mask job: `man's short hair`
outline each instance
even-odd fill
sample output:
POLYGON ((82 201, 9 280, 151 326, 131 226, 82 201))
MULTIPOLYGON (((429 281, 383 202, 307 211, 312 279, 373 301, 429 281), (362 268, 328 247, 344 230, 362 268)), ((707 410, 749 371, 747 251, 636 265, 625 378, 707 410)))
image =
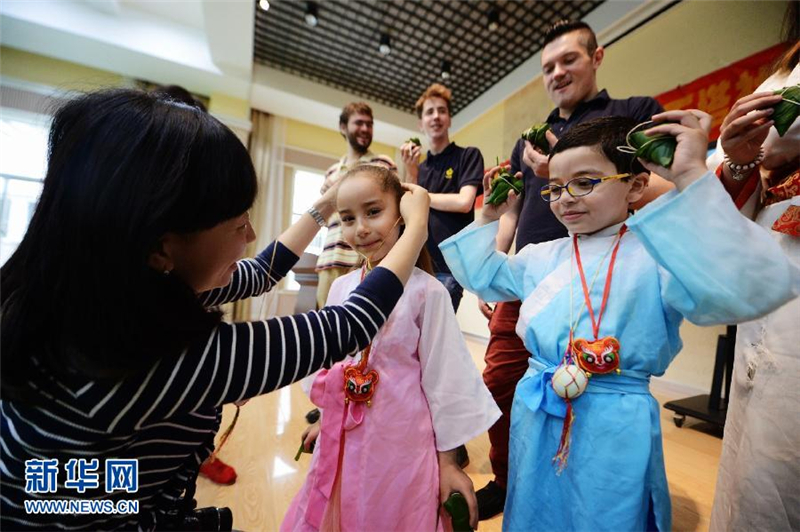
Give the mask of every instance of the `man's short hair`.
POLYGON ((355 114, 362 114, 373 118, 372 110, 369 105, 364 102, 351 102, 342 109, 340 116, 340 125, 347 125, 351 116, 355 114))
POLYGON ((446 102, 449 114, 451 111, 451 103, 452 91, 443 85, 438 83, 434 83, 426 89, 416 102, 415 106, 415 110, 419 118, 421 118, 425 101, 431 98, 441 98, 446 102))
POLYGON ((562 35, 576 31, 580 31, 584 34, 585 38, 583 43, 590 58, 598 48, 596 35, 590 26, 586 23, 581 21, 565 20, 560 20, 551 26, 545 35, 542 48, 562 35))
POLYGON ((592 148, 613 163, 619 173, 631 173, 636 174, 647 171, 638 160, 635 155, 619 151, 616 147, 628 145, 626 139, 628 132, 636 126, 637 122, 632 118, 616 116, 609 116, 594 119, 577 125, 568 130, 557 142, 550 152, 550 160, 556 154, 571 149, 585 146, 592 148))

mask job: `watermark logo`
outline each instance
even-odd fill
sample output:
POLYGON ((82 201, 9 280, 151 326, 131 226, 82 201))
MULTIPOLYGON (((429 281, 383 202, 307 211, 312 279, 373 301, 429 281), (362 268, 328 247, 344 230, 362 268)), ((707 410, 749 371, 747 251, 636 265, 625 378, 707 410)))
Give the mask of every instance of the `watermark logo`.
POLYGON ((138 459, 108 459, 105 463, 105 490, 108 494, 114 491, 123 490, 129 493, 136 493, 138 490, 138 459))
POLYGON ((57 489, 58 463, 58 459, 32 459, 25 462, 25 469, 26 493, 55 493, 57 489))
POLYGON ((99 461, 95 459, 90 460, 73 458, 68 461, 65 467, 67 475, 67 479, 64 484, 65 488, 77 490, 81 494, 85 493, 86 489, 95 489, 99 488, 99 475, 97 472, 99 465, 99 461))
MULTIPOLYGON (((24 501, 26 513, 33 514, 136 514, 139 510, 139 500, 120 500, 116 501, 91 499, 87 500, 65 499, 36 499, 24 501)), ((56 493, 58 489, 59 459, 32 459, 25 462, 25 492, 31 494, 41 494, 56 493)), ((138 459, 107 459, 104 464, 105 480, 104 486, 106 494, 121 491, 128 493, 138 493, 138 459)), ((100 488, 100 463, 98 459, 72 458, 64 466, 66 477, 62 487, 83 494, 88 490, 96 490, 100 488)))

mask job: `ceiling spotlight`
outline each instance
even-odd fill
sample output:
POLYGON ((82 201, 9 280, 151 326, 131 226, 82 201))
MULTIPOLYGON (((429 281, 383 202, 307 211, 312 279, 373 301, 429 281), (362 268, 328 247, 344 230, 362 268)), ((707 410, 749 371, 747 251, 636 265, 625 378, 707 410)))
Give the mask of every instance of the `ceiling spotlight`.
POLYGON ((391 53, 391 47, 390 36, 386 33, 382 33, 380 37, 379 51, 382 55, 386 56, 391 53))
POLYGON ((308 1, 304 17, 305 22, 311 27, 316 27, 319 21, 318 14, 318 7, 316 2, 308 1))
POLYGON ((500 12, 497 7, 493 7, 488 14, 488 29, 491 31, 495 31, 499 28, 500 22, 500 12))
POLYGON ((441 69, 441 77, 444 81, 445 80, 449 79, 451 75, 451 62, 447 60, 443 60, 442 62, 441 69))
POLYGON ((270 6, 268 0, 259 0, 259 6, 262 10, 267 11, 269 10, 270 6))

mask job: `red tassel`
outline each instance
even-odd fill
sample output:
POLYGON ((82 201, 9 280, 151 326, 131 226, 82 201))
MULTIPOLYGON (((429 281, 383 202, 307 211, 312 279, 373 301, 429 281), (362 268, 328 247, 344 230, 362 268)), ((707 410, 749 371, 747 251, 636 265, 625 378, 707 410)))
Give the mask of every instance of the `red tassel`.
POLYGON ((240 410, 240 405, 236 404, 235 407, 236 409, 234 417, 231 423, 224 432, 221 437, 218 445, 216 445, 215 449, 212 454, 206 462, 210 463, 214 461, 232 433, 236 425, 239 418, 240 410))
POLYGON ((566 400, 567 406, 566 414, 564 419, 560 443, 555 456, 553 457, 553 461, 556 466, 557 473, 555 474, 560 475, 566 467, 570 450, 571 432, 572 425, 574 421, 574 415, 571 403, 569 399, 566 400))

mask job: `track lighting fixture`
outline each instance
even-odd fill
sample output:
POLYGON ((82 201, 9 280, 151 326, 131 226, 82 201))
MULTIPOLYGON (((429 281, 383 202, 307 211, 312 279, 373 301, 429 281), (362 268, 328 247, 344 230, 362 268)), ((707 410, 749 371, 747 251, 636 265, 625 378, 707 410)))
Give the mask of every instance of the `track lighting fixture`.
POLYGON ((382 33, 380 37, 379 51, 382 55, 387 56, 391 53, 391 43, 390 36, 386 33, 382 33))
POLYGON ((451 75, 451 62, 447 60, 443 60, 441 66, 441 77, 444 81, 445 80, 449 79, 451 75))
POLYGON ((318 7, 316 2, 308 1, 304 17, 305 22, 311 27, 316 27, 319 21, 318 14, 318 7))
POLYGON ((495 31, 499 29, 500 21, 500 10, 496 7, 492 7, 488 14, 488 29, 491 31, 495 31))

